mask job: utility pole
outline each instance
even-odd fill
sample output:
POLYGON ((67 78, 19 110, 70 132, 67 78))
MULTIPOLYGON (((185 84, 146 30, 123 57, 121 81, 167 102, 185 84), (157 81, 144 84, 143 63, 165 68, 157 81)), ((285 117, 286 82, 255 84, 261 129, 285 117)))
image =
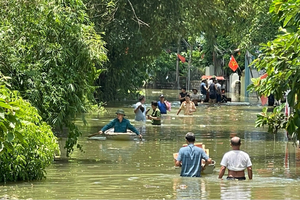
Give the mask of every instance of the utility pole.
POLYGON ((187 91, 191 90, 190 89, 190 70, 191 66, 192 54, 192 47, 183 37, 182 41, 183 40, 185 44, 190 50, 189 54, 188 67, 188 74, 187 87, 187 91))
POLYGON ((181 36, 179 36, 177 48, 177 52, 176 59, 177 57, 176 62, 176 75, 177 89, 180 89, 179 76, 179 60, 178 56, 180 52, 179 53, 180 49, 180 46, 181 36))
MULTIPOLYGON (((251 65, 250 65, 252 61, 250 61, 251 55, 250 57, 250 52, 247 50, 245 55, 247 60, 247 66, 248 66, 251 77, 252 78, 253 78, 253 74, 252 70, 251 65)), ((259 100, 259 96, 256 90, 256 95, 258 102, 259 100)))
POLYGON ((190 73, 191 66, 192 56, 192 47, 190 44, 189 48, 190 47, 189 57, 188 66, 188 87, 187 87, 189 92, 190 89, 190 84, 191 86, 190 81, 191 78, 190 73))

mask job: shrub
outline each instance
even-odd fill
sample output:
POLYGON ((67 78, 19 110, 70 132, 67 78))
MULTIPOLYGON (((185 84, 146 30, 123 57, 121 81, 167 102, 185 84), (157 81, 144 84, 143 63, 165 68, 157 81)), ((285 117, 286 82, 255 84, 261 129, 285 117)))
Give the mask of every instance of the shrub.
POLYGON ((24 180, 42 179, 45 175, 45 169, 52 162, 55 152, 58 151, 58 146, 56 142, 56 138, 51 130, 51 127, 41 120, 36 108, 35 108, 29 103, 23 100, 16 91, 12 91, 8 88, 8 84, 3 76, 0 73, 0 182, 24 180))

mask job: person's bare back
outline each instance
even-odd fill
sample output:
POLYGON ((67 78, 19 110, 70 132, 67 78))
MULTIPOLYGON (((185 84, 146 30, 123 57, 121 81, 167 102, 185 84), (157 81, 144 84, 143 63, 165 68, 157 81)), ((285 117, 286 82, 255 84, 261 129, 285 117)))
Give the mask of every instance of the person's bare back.
POLYGON ((245 177, 245 173, 243 169, 243 171, 233 171, 228 169, 228 177, 245 177))
POLYGON ((247 169, 249 179, 252 179, 252 164, 249 156, 247 153, 240 150, 241 141, 239 137, 233 137, 231 140, 231 144, 232 150, 224 154, 224 155, 221 162, 221 168, 219 173, 219 177, 221 180, 224 174, 225 174, 226 168, 228 169, 228 175, 227 179, 232 179, 245 180, 245 169, 247 169))

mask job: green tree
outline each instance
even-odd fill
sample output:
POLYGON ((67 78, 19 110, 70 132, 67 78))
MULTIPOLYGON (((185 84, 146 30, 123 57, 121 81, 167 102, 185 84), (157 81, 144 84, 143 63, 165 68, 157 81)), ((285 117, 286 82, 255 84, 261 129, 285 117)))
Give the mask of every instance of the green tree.
MULTIPOLYGON (((214 0, 209 2, 196 0, 170 1, 164 0, 158 1, 118 0, 85 0, 90 18, 94 22, 98 32, 105 32, 104 39, 107 43, 109 62, 105 64, 107 71, 103 72, 96 84, 100 86, 98 90, 99 99, 111 100, 121 99, 129 94, 135 94, 135 91, 142 85, 143 81, 147 80, 149 71, 155 72, 156 66, 152 64, 155 59, 159 58, 163 49, 167 49, 173 44, 177 44, 178 38, 193 38, 194 42, 201 35, 205 36, 206 44, 203 49, 205 54, 203 61, 207 66, 211 64, 219 64, 224 57, 226 64, 229 60, 230 52, 225 55, 220 56, 218 62, 212 59, 218 57, 215 46, 218 45, 218 37, 226 38, 231 51, 240 46, 244 51, 253 47, 261 42, 267 41, 273 35, 275 29, 268 14, 268 6, 272 2, 268 0, 261 1, 257 0, 214 0)), ((162 68, 157 66, 158 73, 162 68)))
POLYGON ((274 38, 278 30, 279 23, 275 23, 272 19, 272 15, 269 14, 269 8, 273 0, 241 0, 243 1, 235 0, 222 0, 222 6, 223 14, 222 18, 224 21, 221 27, 223 28, 219 32, 218 36, 222 36, 227 37, 229 42, 233 45, 235 45, 231 48, 237 48, 251 50, 258 47, 259 44, 274 39, 274 38))
POLYGON ((9 89, 9 85, 7 81, 8 77, 4 77, 0 72, 0 182, 23 180, 27 180, 40 179, 45 177, 45 168, 53 161, 54 153, 59 151, 58 146, 56 143, 56 138, 51 130, 51 127, 44 122, 42 120, 38 113, 37 109, 27 102, 22 99, 17 91, 13 91, 9 89))
POLYGON ((106 51, 104 47, 104 43, 100 36, 95 32, 94 27, 85 12, 85 7, 82 1, 64 0, 12 0, 8 1, 0 1, 0 69, 4 75, 12 77, 12 88, 19 91, 22 97, 30 101, 32 105, 36 107, 42 118, 45 121, 54 129, 56 134, 68 134, 68 139, 66 143, 67 152, 70 153, 77 143, 77 139, 81 134, 74 122, 75 117, 86 111, 86 107, 88 102, 93 100, 93 93, 95 89, 93 85, 95 80, 101 71, 97 70, 96 66, 100 67, 106 59, 106 51))
MULTIPOLYGON (((253 84, 249 86, 249 90, 254 90, 263 95, 268 96, 273 93, 276 99, 282 99, 287 91, 289 91, 287 97, 288 103, 292 110, 291 114, 287 119, 287 123, 282 125, 281 128, 287 129, 288 133, 296 138, 297 133, 299 136, 300 118, 300 102, 298 98, 300 95, 300 64, 299 60, 300 54, 300 47, 299 43, 300 31, 299 27, 300 23, 300 9, 299 11, 300 1, 292 0, 284 1, 274 0, 270 8, 270 13, 275 14, 274 18, 280 22, 282 26, 281 29, 281 33, 273 40, 262 45, 261 50, 262 52, 259 57, 255 62, 255 66, 258 70, 265 69, 268 75, 266 79, 253 79, 253 84)), ((272 118, 267 115, 259 116, 260 123, 259 121, 256 126, 262 126, 266 124, 265 122, 272 121, 272 118)), ((282 123, 283 117, 277 117, 277 119, 281 119, 278 123, 282 123)), ((276 132, 276 129, 269 129, 270 132, 276 132)), ((282 113, 277 112, 277 116, 282 113)))
POLYGON ((148 67, 151 69, 153 69, 149 71, 151 81, 164 83, 167 82, 175 82, 176 77, 175 76, 175 69, 177 56, 173 53, 163 50, 156 60, 151 63, 152 67, 148 67))
POLYGON ((225 0, 219 2, 220 16, 218 29, 215 30, 214 37, 205 35, 211 50, 210 58, 214 58, 212 65, 223 65, 222 70, 224 75, 228 75, 233 72, 227 65, 230 59, 230 56, 233 55, 239 64, 240 70, 236 71, 239 73, 244 69, 244 56, 246 51, 250 51, 254 55, 260 43, 269 41, 275 38, 276 33, 278 33, 278 26, 280 25, 272 20, 272 15, 269 14, 269 8, 273 0, 244 0, 240 1, 234 0, 225 0), (237 51, 233 50, 240 49, 237 51))
POLYGON ((107 43, 108 54, 109 62, 105 64, 107 71, 101 74, 98 83, 100 87, 98 91, 99 99, 110 100, 122 99, 130 94, 134 94, 148 77, 147 71, 153 61, 169 43, 174 40, 177 40, 179 31, 183 27, 180 18, 180 7, 182 3, 178 0, 174 1, 154 1, 124 0, 119 1, 115 0, 111 1, 105 0, 100 1, 96 0, 85 0, 88 9, 89 15, 95 24, 99 32, 105 32, 104 39, 107 43))

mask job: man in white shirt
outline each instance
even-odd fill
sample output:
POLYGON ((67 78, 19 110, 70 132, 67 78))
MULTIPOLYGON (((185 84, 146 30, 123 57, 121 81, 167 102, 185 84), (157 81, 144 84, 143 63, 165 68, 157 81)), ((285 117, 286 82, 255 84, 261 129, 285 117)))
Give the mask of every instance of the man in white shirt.
POLYGON ((249 155, 245 152, 240 150, 241 140, 239 137, 233 137, 231 140, 231 144, 232 150, 224 154, 224 155, 221 162, 221 168, 219 174, 219 179, 223 179, 222 178, 225 172, 226 168, 228 168, 228 175, 227 180, 246 180, 245 175, 245 170, 246 168, 248 173, 248 177, 251 181, 252 177, 252 164, 249 155))
POLYGON ((146 121, 146 108, 144 104, 145 102, 145 95, 144 97, 143 95, 139 97, 139 103, 138 101, 135 105, 134 111, 135 115, 135 120, 138 121, 146 121))
POLYGON ((198 94, 198 90, 196 89, 192 89, 193 93, 191 95, 190 93, 191 101, 193 101, 196 107, 197 105, 198 107, 198 103, 200 100, 200 94, 198 94))

